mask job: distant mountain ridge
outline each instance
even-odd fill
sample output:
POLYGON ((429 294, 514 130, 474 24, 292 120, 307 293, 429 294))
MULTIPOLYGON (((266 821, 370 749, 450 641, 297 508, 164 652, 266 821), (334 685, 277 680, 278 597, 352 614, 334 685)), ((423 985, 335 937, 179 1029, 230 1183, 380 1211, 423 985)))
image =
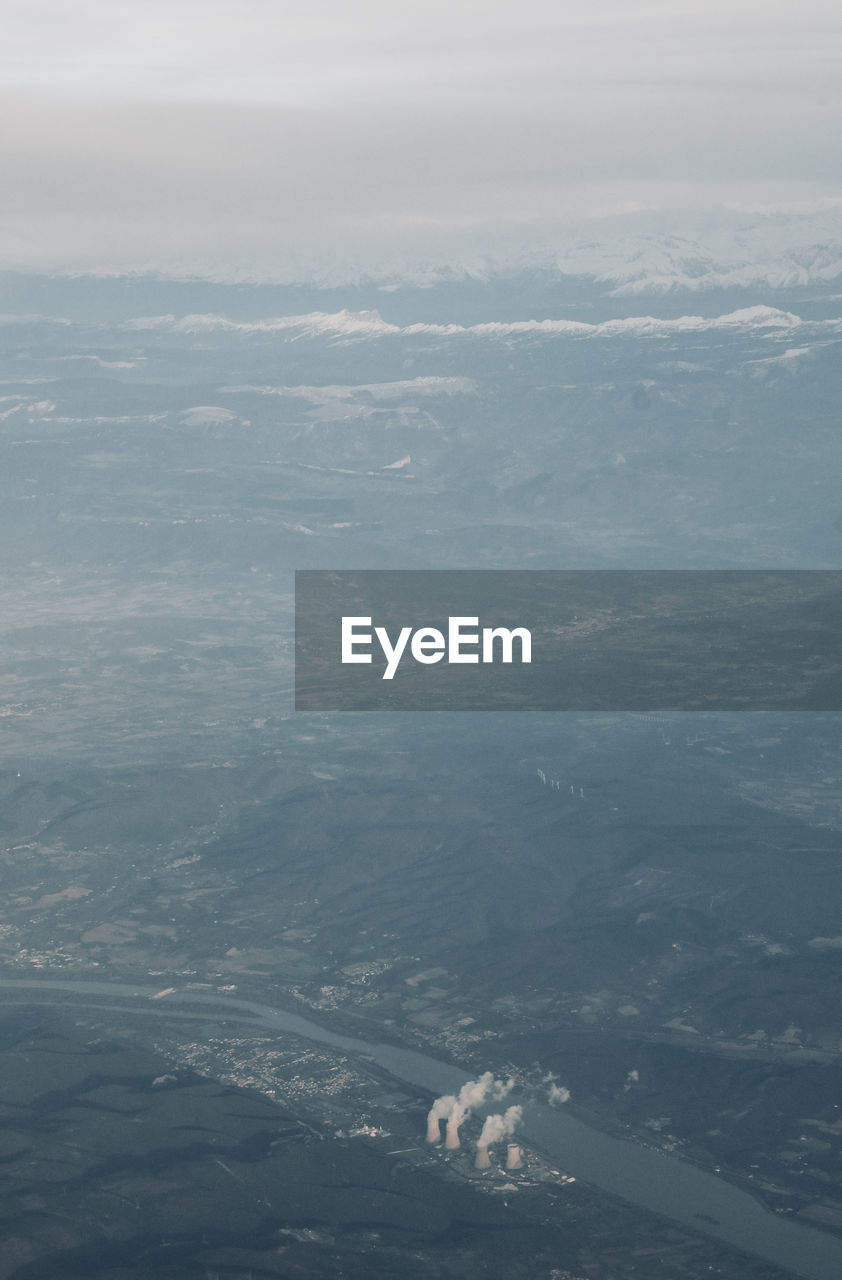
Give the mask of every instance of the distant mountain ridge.
POLYGON ((276 284, 332 289, 353 286, 375 286, 386 291, 407 287, 427 288, 447 282, 488 281, 528 273, 586 280, 608 286, 612 296, 694 293, 733 289, 790 289, 811 284, 825 287, 842 279, 842 196, 785 205, 721 204, 712 208, 689 210, 643 210, 582 218, 534 219, 456 233, 443 229, 414 241, 410 251, 403 240, 386 238, 374 245, 315 251, 293 257, 179 258, 177 263, 158 257, 132 263, 103 261, 80 268, 57 269, 51 274, 68 277, 153 278, 257 285, 276 284))

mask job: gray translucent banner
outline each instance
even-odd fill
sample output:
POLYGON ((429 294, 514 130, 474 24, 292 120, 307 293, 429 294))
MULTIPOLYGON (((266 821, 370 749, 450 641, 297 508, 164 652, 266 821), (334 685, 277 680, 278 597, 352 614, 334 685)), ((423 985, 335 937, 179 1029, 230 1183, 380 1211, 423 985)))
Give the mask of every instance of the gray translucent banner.
POLYGON ((296 572, 296 710, 621 711, 676 710, 729 711, 842 710, 842 571, 306 571, 296 572))

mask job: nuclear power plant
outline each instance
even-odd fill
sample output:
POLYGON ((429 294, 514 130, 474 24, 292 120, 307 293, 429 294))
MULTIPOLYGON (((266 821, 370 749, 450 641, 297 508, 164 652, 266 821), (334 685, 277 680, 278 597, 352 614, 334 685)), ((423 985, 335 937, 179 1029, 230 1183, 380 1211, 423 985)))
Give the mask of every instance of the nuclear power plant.
MULTIPOLYGON (((441 1122, 446 1122, 445 1149, 453 1151, 461 1147, 459 1130, 473 1109, 490 1097, 496 1100, 502 1099, 515 1086, 513 1077, 506 1081, 495 1080, 491 1072, 486 1072, 475 1081, 470 1081, 463 1085, 458 1095, 445 1095, 436 1099, 428 1113, 426 1141, 437 1146, 441 1141, 441 1122)), ((489 1148, 494 1143, 512 1136, 522 1117, 522 1106, 510 1106, 503 1114, 491 1114, 486 1117, 477 1144, 475 1167, 481 1171, 492 1168, 489 1148)), ((506 1168, 519 1169, 522 1164, 521 1148, 515 1143, 509 1143, 507 1147, 506 1168)))
POLYGON ((515 1080, 501 1081, 495 1080, 492 1072, 486 1072, 475 1081, 470 1081, 463 1085, 457 1096, 447 1095, 436 1099, 427 1117, 427 1141, 433 1144, 440 1143, 440 1121, 446 1120, 445 1148, 451 1150, 460 1148, 459 1129, 473 1108, 479 1105, 489 1096, 497 1100, 505 1097, 513 1086, 515 1080))

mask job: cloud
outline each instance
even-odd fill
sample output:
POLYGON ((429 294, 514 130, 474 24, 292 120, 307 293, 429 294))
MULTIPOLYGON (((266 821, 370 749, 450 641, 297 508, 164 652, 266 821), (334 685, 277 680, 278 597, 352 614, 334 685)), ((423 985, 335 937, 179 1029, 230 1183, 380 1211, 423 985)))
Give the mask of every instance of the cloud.
POLYGON ((71 16, 56 0, 17 1, 3 17, 7 74, 0 83, 0 124, 7 198, 0 224, 0 262, 48 269, 151 270, 260 278, 310 278, 349 262, 368 272, 403 269, 429 259, 474 263, 506 246, 518 251, 590 212, 717 202, 757 203, 838 195, 842 104, 835 77, 840 15, 832 0, 807 0, 792 11, 744 0, 629 5, 616 0, 527 0, 515 7, 498 0, 434 0, 413 8, 382 0, 313 0, 309 5, 245 0, 234 9, 224 0, 80 1, 71 16))
POLYGON ((814 950, 821 951, 842 949, 842 936, 828 937, 823 937, 819 936, 809 940, 808 946, 814 950))
POLYGON ((687 0, 679 7, 661 0, 630 8, 623 0, 525 0, 515 8, 501 0, 429 0, 421 7, 396 6, 389 0, 312 0, 308 3, 244 0, 233 10, 226 0, 147 0, 141 8, 121 0, 78 0, 71 16, 57 0, 11 0, 4 15, 4 48, 15 80, 91 96, 120 93, 149 99, 284 102, 381 100, 408 97, 429 101, 475 97, 514 99, 524 93, 556 95, 559 82, 658 86, 761 83, 783 92, 792 84, 836 75, 834 37, 840 30, 838 7, 830 0, 805 0, 796 8, 772 7, 758 0, 687 0))

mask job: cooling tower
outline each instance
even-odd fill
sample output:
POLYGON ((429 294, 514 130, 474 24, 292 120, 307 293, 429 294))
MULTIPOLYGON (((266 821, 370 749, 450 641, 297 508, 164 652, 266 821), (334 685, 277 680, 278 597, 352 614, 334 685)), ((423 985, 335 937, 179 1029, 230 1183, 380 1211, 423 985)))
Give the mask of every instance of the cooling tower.
POLYGON ((482 1146, 478 1146, 475 1162, 475 1168, 480 1169, 489 1169, 491 1166, 488 1147, 482 1146))
POLYGON ((439 1144, 441 1140, 440 1123, 440 1118, 432 1111, 428 1117, 426 1139, 428 1143, 439 1144))
POLYGON ((515 1143, 509 1143, 507 1150, 506 1168, 511 1170, 522 1168, 522 1154, 520 1146, 515 1143))
POLYGON ((452 1150, 460 1148, 460 1141, 458 1133, 458 1128, 448 1123, 446 1134, 445 1147, 452 1150))

